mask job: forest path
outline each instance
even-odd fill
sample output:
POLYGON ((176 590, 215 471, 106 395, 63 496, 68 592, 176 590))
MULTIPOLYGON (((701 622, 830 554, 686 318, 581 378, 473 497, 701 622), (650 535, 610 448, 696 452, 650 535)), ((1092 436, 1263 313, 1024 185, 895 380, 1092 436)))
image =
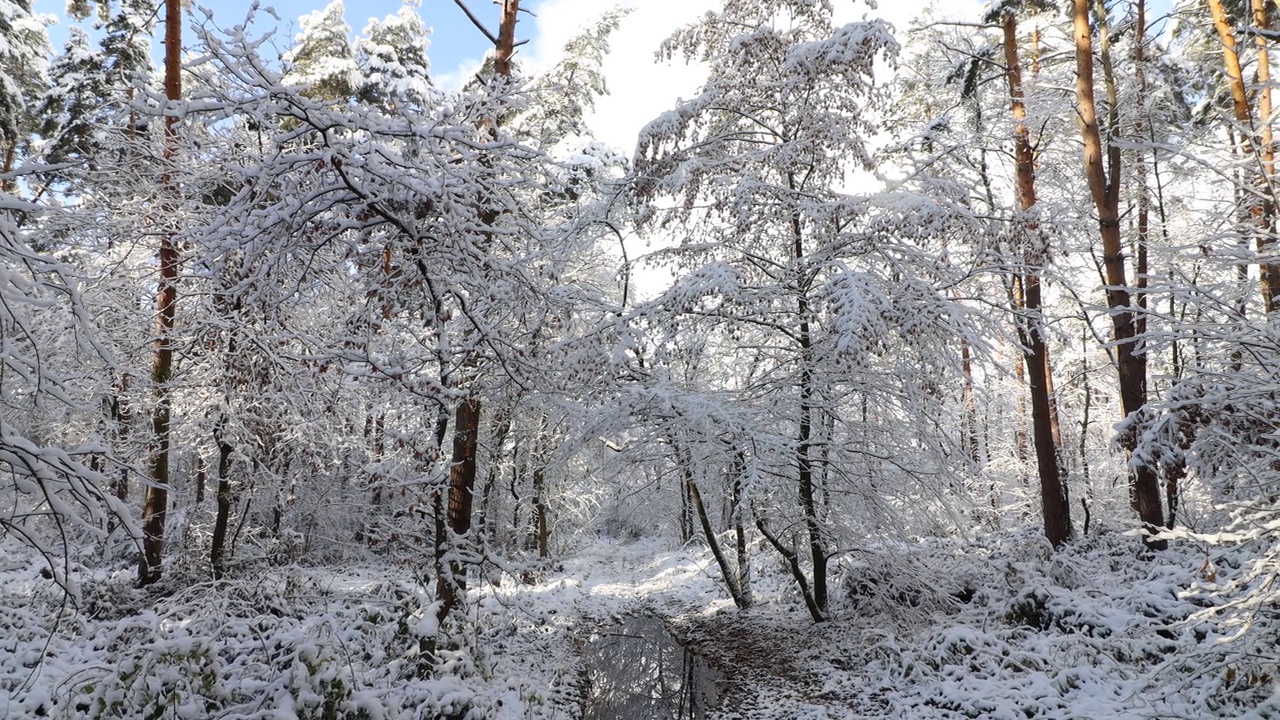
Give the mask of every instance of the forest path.
POLYGON ((706 551, 699 548, 671 549, 668 543, 651 540, 605 541, 587 548, 564 561, 563 570, 549 580, 576 583, 580 589, 575 599, 575 611, 585 624, 610 621, 625 615, 650 614, 672 622, 687 615, 715 613, 733 606, 731 600, 718 582, 714 562, 706 551))
POLYGON ((632 542, 601 542, 564 560, 563 569, 547 578, 548 584, 572 588, 578 654, 587 661, 593 643, 629 617, 650 616, 660 619, 679 641, 702 657, 718 674, 719 705, 708 717, 741 718, 847 718, 867 716, 853 712, 849 699, 828 691, 831 675, 845 675, 841 667, 861 667, 861 658, 847 658, 847 648, 860 645, 854 637, 859 631, 847 623, 811 624, 802 609, 777 597, 786 587, 763 583, 756 589, 762 602, 753 611, 738 612, 718 579, 718 572, 708 551, 697 547, 673 549, 663 542, 640 540, 632 542))

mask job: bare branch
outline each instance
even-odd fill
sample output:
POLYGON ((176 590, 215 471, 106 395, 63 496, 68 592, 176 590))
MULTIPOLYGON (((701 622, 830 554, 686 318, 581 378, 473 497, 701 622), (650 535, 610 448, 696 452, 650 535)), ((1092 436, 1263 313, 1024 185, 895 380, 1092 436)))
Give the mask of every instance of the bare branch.
POLYGON ((496 36, 490 32, 469 8, 463 0, 454 0, 455 4, 463 11, 468 18, 483 35, 492 43, 496 46, 497 40, 496 36))

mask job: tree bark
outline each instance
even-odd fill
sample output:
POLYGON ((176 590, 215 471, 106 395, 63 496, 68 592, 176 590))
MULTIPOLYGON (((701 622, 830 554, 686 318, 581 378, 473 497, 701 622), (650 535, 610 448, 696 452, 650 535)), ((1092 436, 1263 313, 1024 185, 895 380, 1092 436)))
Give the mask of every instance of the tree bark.
POLYGON ((1270 78, 1268 37, 1270 28, 1265 0, 1251 0, 1255 27, 1255 42, 1258 54, 1257 65, 1257 97, 1260 128, 1259 152, 1261 159, 1259 190, 1263 196, 1260 201, 1263 217, 1259 223, 1256 247, 1260 259, 1259 270, 1264 309, 1269 313, 1279 309, 1277 302, 1280 298, 1280 266, 1271 259, 1276 249, 1275 224, 1276 204, 1273 186, 1275 156, 1272 126, 1272 90, 1270 78))
MULTIPOLYGON (((1137 219, 1137 274, 1136 283, 1138 290, 1137 304, 1140 314, 1137 331, 1141 335, 1146 331, 1145 313, 1148 307, 1147 288, 1149 284, 1150 269, 1149 264, 1150 226, 1152 201, 1149 183, 1149 168, 1146 152, 1138 152, 1136 163, 1136 173, 1139 193, 1137 219)), ((1173 457, 1157 458, 1159 470, 1164 483, 1165 503, 1165 527, 1175 525, 1179 482, 1186 472, 1186 455, 1180 453, 1173 457)), ((1135 76, 1138 81, 1139 106, 1146 109, 1149 90, 1146 69, 1146 0, 1137 0, 1136 9, 1138 38, 1134 45, 1135 76)), ((1152 130, 1143 112, 1136 114, 1134 133, 1136 138, 1146 138, 1152 130)), ((1175 339, 1170 346, 1173 382, 1179 378, 1179 344, 1175 339)), ((1158 167, 1154 149, 1151 153, 1152 163, 1156 170, 1156 182, 1159 187, 1158 167)), ((1161 216, 1162 227, 1167 234, 1167 224, 1161 216)))
POLYGON ((769 529, 763 518, 759 513, 755 513, 756 527, 765 538, 785 560, 790 571, 801 592, 803 600, 815 624, 825 621, 825 612, 817 603, 808 581, 801 566, 798 554, 791 548, 782 543, 769 529))
POLYGON ((467 586, 465 570, 458 555, 457 543, 469 533, 476 473, 476 454, 481 405, 479 399, 468 397, 461 401, 456 408, 447 507, 447 529, 451 542, 452 557, 447 558, 447 577, 442 577, 438 583, 442 605, 439 616, 446 617, 460 602, 467 586))
POLYGON ((492 514, 495 493, 498 479, 502 473, 503 464, 503 448, 510 434, 515 411, 519 400, 518 395, 510 404, 499 409, 493 419, 494 426, 490 449, 488 453, 489 461, 481 497, 481 508, 478 519, 477 537, 483 543, 492 538, 494 520, 492 514))
MULTIPOLYGON (((1136 328, 1129 287, 1127 282, 1124 252, 1120 229, 1119 199, 1121 170, 1120 149, 1112 142, 1106 148, 1106 168, 1104 168, 1104 150, 1099 130, 1094 97, 1094 72, 1092 39, 1088 0, 1074 0, 1073 17, 1076 50, 1077 102, 1083 145, 1083 168, 1098 218, 1107 287, 1107 302, 1113 326, 1122 413, 1132 423, 1136 423, 1146 402, 1147 358, 1137 350, 1136 328)), ((1131 493, 1133 504, 1146 530, 1156 532, 1165 524, 1156 470, 1149 463, 1139 462, 1132 468, 1131 493)), ((1120 439, 1130 458, 1138 440, 1138 429, 1132 426, 1120 439)), ((1148 547, 1163 549, 1166 542, 1147 540, 1148 547)))
MULTIPOLYGON (((156 403, 152 418, 153 445, 151 461, 151 483, 146 490, 143 507, 143 551, 140 559, 138 580, 140 585, 152 584, 161 578, 170 478, 170 460, 173 359, 173 334, 175 326, 179 256, 172 232, 161 232, 158 254, 159 275, 156 294, 157 328, 152 374, 153 390, 156 403)), ((181 4, 175 0, 165 0, 165 59, 164 87, 167 100, 172 104, 181 98, 181 4)), ((167 163, 174 162, 177 148, 177 119, 172 110, 166 114, 164 155, 167 163)), ((179 191, 168 168, 162 178, 163 190, 172 204, 177 202, 179 191)))
MULTIPOLYGON (((129 375, 121 374, 116 381, 113 395, 110 399, 110 419, 113 430, 113 440, 117 448, 123 446, 128 440, 131 431, 133 415, 127 395, 129 391, 129 375)), ((128 499, 129 491, 129 470, 126 466, 119 470, 113 490, 117 498, 123 501, 128 499)))
MULTIPOLYGON (((16 149, 18 142, 16 138, 15 140, 7 145, 4 154, 3 162, 0 162, 0 175, 6 175, 13 170, 14 165, 16 161, 16 149)), ((10 179, 0 180, 0 192, 13 193, 16 189, 16 182, 10 179)))
POLYGON ((540 434, 535 443, 535 463, 532 473, 532 518, 535 544, 540 558, 545 559, 549 557, 549 511, 547 501, 546 471, 550 431, 545 416, 540 423, 540 434))
POLYGON ((701 526, 705 538, 720 569, 726 585, 735 604, 740 610, 745 610, 751 607, 749 596, 745 594, 739 584, 737 575, 728 561, 713 530, 699 491, 693 477, 691 468, 686 468, 685 475, 688 491, 701 526))
POLYGON ((233 448, 224 435, 226 417, 224 417, 215 425, 214 435, 219 454, 217 469, 216 509, 215 522, 211 545, 210 560, 215 579, 221 579, 225 572, 225 564, 224 549, 232 502, 230 480, 231 457, 233 448))
POLYGON ((502 8, 498 33, 495 45, 495 58, 494 71, 496 75, 505 78, 510 78, 512 71, 512 60, 515 48, 515 30, 518 22, 519 0, 502 0, 502 8))
POLYGON ((981 466, 981 460, 977 406, 974 388, 970 345, 967 339, 961 338, 962 385, 962 402, 964 409, 963 442, 966 454, 976 470, 981 466))
MULTIPOLYGON (((1027 405, 1025 396, 1020 393, 1017 399, 1017 416, 1014 431, 1014 441, 1020 479, 1023 488, 1029 487, 1028 469, 1030 460, 1030 448, 1027 405)), ((1019 387, 1029 387, 1026 376, 1025 352, 1021 351, 1018 353, 1023 356, 1023 362, 1015 362, 1015 374, 1019 387)), ((1019 285, 1015 290, 1014 304, 1019 307, 1022 305, 1020 283, 1018 278, 1019 285)))
MULTIPOLYGON (((823 530, 817 511, 812 461, 814 399, 816 380, 813 370, 813 354, 807 278, 799 275, 796 279, 798 329, 797 335, 800 354, 799 409, 796 455, 799 502, 803 513, 812 568, 812 599, 820 613, 825 615, 828 601, 827 572, 828 561, 823 530)), ((804 273, 801 263, 805 257, 802 220, 797 212, 790 217, 792 240, 792 258, 798 274, 804 273)), ((794 177, 788 175, 788 185, 791 190, 798 190, 794 177)))
POLYGON ((746 455, 741 449, 737 449, 734 456, 731 495, 732 507, 731 522, 734 528, 735 550, 737 557, 737 583, 745 602, 749 605, 753 604, 750 576, 750 562, 747 545, 745 527, 745 516, 749 510, 749 506, 744 495, 743 479, 746 472, 746 455))
POLYGON ((1027 370, 1027 383, 1032 405, 1032 434, 1037 463, 1045 535, 1054 547, 1059 547, 1071 537, 1070 508, 1060 448, 1061 443, 1055 404, 1052 397, 1052 378, 1049 351, 1043 335, 1043 322, 1041 280, 1038 270, 1045 262, 1045 243, 1037 224, 1031 216, 1036 204, 1034 157, 1027 125, 1025 104, 1018 50, 1016 16, 1008 11, 1002 20, 1007 81, 1014 124, 1014 141, 1020 232, 1023 249, 1021 286, 1018 328, 1027 370))
POLYGON ((1277 301, 1280 296, 1280 265, 1266 260, 1275 249, 1274 226, 1275 204, 1270 187, 1274 169, 1274 145, 1270 123, 1272 99, 1269 74, 1269 47, 1265 35, 1270 26, 1264 0, 1250 0, 1253 19, 1258 31, 1255 40, 1258 50, 1258 65, 1257 69, 1259 116, 1255 118, 1242 70, 1236 34, 1221 0, 1205 0, 1222 46, 1224 66, 1232 99, 1233 112, 1237 125, 1240 151, 1245 163, 1253 167, 1254 187, 1241 188, 1254 229, 1255 245, 1259 256, 1259 283, 1265 312, 1277 310, 1277 301))
MULTIPOLYGON (((455 540, 470 531, 473 495, 475 487, 477 441, 481 419, 479 398, 472 394, 463 400, 457 410, 454 433, 454 456, 450 474, 450 486, 446 522, 437 521, 437 565, 444 545, 450 542, 450 538, 442 538, 440 534, 446 525, 455 540)), ((495 76, 506 79, 511 76, 511 61, 515 46, 515 30, 518 19, 519 0, 503 0, 499 31, 495 44, 495 76)), ((451 578, 440 576, 437 581, 437 588, 442 600, 439 616, 442 621, 459 602, 467 585, 464 572, 456 559, 448 564, 447 571, 451 578)), ((491 208, 480 208, 479 216, 485 226, 493 226, 498 218, 498 212, 491 208)), ((495 134, 498 118, 490 128, 495 134)))

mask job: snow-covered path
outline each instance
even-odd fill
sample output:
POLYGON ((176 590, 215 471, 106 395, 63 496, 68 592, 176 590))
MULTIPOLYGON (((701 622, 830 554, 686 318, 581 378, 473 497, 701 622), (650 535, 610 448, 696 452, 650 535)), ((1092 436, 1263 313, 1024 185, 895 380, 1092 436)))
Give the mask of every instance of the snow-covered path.
POLYGON ((765 719, 808 718, 813 720, 858 717, 846 699, 824 691, 824 683, 841 659, 832 657, 833 648, 848 647, 855 642, 834 643, 835 638, 850 634, 850 624, 813 625, 802 610, 780 599, 787 588, 782 578, 769 577, 758 583, 757 594, 765 603, 760 609, 741 614, 716 579, 714 561, 704 549, 674 549, 657 541, 643 540, 632 542, 604 542, 587 548, 563 563, 563 569, 549 576, 545 587, 556 588, 556 601, 565 605, 557 612, 576 619, 576 649, 581 654, 584 642, 595 631, 626 616, 648 615, 660 618, 678 636, 706 658, 722 676, 721 703, 712 717, 765 719))

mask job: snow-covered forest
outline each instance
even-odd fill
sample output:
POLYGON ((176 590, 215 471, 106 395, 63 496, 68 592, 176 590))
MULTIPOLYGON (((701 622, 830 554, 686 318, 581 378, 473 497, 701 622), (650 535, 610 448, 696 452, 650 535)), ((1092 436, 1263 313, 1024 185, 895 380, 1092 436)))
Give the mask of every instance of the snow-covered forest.
POLYGON ((896 27, 853 0, 729 0, 687 25, 672 23, 655 59, 700 74, 696 91, 653 116, 625 148, 600 140, 591 124, 596 100, 629 94, 602 69, 630 12, 601 4, 552 63, 525 64, 520 0, 455 5, 492 50, 482 68, 456 91, 432 79, 428 30, 413 5, 353 33, 340 0, 300 20, 296 37, 257 32, 249 19, 156 0, 71 0, 66 45, 55 48, 30 0, 0 0, 0 716, 16 718, 1160 718, 1280 718, 1280 191, 1270 50, 1280 45, 1280 1, 996 0, 965 17, 943 3, 896 27))

